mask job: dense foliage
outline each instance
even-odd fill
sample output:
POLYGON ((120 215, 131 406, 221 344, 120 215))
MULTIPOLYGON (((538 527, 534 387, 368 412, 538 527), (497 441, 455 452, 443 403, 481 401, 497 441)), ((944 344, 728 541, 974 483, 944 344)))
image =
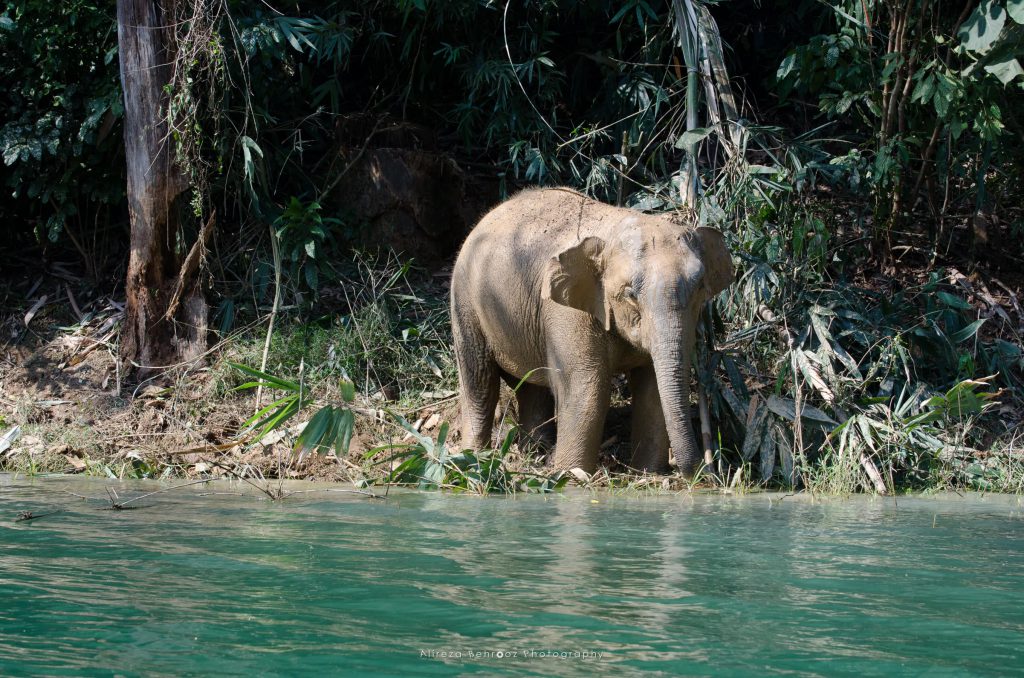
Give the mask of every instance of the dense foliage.
POLYGON ((118 121, 123 110, 117 65, 117 34, 112 3, 71 0, 58 3, 31 1, 4 2, 0 7, 0 104, 0 179, 5 189, 0 204, 0 218, 5 223, 6 237, 25 243, 32 236, 39 242, 64 240, 78 248, 85 263, 97 263, 85 251, 109 236, 109 224, 120 220, 124 209, 124 161, 118 121))
MULTIPOLYGON (((723 346, 706 345, 701 364, 729 463, 758 463, 761 476, 824 486, 820 468, 875 468, 884 483, 914 483, 940 469, 955 483, 1003 487, 1006 466, 972 453, 1013 432, 1011 424, 972 429, 975 418, 992 409, 986 391, 1019 388, 1022 359, 1018 329, 992 307, 978 313, 984 282, 942 268, 1018 271, 1024 254, 1021 205, 1024 0, 989 0, 954 4, 941 0, 803 0, 782 11, 752 0, 700 4, 697 17, 716 79, 701 76, 701 119, 687 132, 687 69, 678 14, 690 0, 402 0, 269 3, 258 0, 194 0, 173 3, 175 58, 167 114, 178 160, 191 184, 194 223, 178 235, 182 253, 214 207, 219 214, 216 260, 207 284, 220 333, 268 308, 273 298, 273 272, 284 276, 285 304, 308 314, 324 288, 347 281, 336 262, 360 217, 330 208, 333 192, 366 148, 390 143, 445 153, 467 173, 497 184, 496 196, 529 183, 572 184, 602 199, 650 209, 678 208, 688 148, 695 148, 701 192, 697 218, 725 230, 742 269, 737 284, 716 310, 723 346), (740 103, 729 112, 730 80, 740 103), (725 120, 703 112, 721 104, 725 120), (719 54, 713 37, 720 34, 727 49, 719 54)), ((8 0, 0 13, 1 146, 5 239, 72 250, 98 278, 127 230, 113 2, 8 0)))

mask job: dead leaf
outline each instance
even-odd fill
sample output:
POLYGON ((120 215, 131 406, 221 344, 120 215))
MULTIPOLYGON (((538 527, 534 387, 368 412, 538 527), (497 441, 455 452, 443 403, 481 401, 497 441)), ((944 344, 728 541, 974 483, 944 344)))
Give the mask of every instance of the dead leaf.
POLYGON ((28 327, 31 321, 46 302, 49 296, 44 294, 34 303, 24 317, 24 323, 25 327, 28 327))
POLYGON ((64 455, 64 457, 73 469, 77 472, 86 470, 87 464, 85 460, 77 456, 71 455, 64 455))

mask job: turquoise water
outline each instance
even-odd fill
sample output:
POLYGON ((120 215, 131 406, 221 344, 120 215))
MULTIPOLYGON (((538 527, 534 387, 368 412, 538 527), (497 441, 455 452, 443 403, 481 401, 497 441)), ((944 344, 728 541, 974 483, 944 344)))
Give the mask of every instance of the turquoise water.
POLYGON ((393 492, 385 502, 341 493, 306 493, 274 504, 228 482, 182 488, 144 500, 139 510, 111 511, 63 492, 102 496, 113 486, 123 498, 161 486, 52 478, 30 480, 0 475, 0 675, 636 675, 642 673, 700 675, 1001 675, 1024 672, 1024 507, 1017 497, 813 501, 797 498, 694 496, 631 499, 589 494, 508 499, 393 492), (59 509, 64 512, 27 522, 13 522, 20 512, 59 509))

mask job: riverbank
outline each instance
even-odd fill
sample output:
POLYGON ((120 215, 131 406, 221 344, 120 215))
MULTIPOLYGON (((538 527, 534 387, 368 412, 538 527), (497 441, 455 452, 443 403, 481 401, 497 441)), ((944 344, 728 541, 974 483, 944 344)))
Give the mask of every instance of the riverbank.
MULTIPOLYGON (((202 358, 140 380, 128 379, 129 367, 119 362, 117 341, 123 308, 107 294, 79 298, 65 279, 50 278, 15 308, 8 307, 2 325, 13 332, 0 364, 0 469, 25 474, 60 472, 119 478, 201 479, 205 478, 302 479, 354 483, 365 488, 400 483, 477 492, 511 492, 561 489, 565 484, 656 492, 704 487, 805 489, 817 494, 943 489, 1024 492, 1020 397, 998 381, 1019 378, 1013 372, 987 380, 963 379, 948 390, 929 388, 922 378, 896 386, 898 363, 881 375, 859 355, 854 360, 842 345, 862 331, 842 308, 831 320, 820 310, 811 318, 818 351, 802 351, 799 368, 808 384, 796 418, 794 401, 771 380, 772 371, 785 371, 790 357, 772 336, 773 324, 763 318, 752 324, 729 320, 720 339, 709 396, 719 432, 715 466, 696 481, 634 474, 620 460, 628 458, 629 404, 626 384, 619 382, 603 440, 598 474, 554 474, 537 450, 521 447, 509 433, 515 422, 514 400, 504 391, 494 438, 500 449, 482 454, 460 454, 455 373, 448 316, 446 270, 416 271, 392 256, 358 259, 351 272, 323 285, 314 312, 282 311, 268 338, 266 321, 239 326, 220 320, 219 340, 202 358), (305 406, 291 418, 258 437, 246 425, 258 409, 255 389, 237 390, 252 378, 235 366, 241 364, 299 385, 305 406), (307 421, 326 405, 352 410, 356 427, 347 451, 332 446, 294 453, 307 421), (831 367, 851 362, 866 379, 863 385, 831 367), (354 386, 354 400, 346 402, 341 387, 354 386)), ((919 331, 913 324, 892 330, 895 357, 902 341, 916 371, 923 376, 932 358, 911 340, 919 331)), ((944 314, 968 302, 934 286, 926 292, 948 300, 944 314)), ((288 393, 267 388, 260 406, 288 393)), ((922 296, 907 295, 908 304, 921 303, 922 296)))

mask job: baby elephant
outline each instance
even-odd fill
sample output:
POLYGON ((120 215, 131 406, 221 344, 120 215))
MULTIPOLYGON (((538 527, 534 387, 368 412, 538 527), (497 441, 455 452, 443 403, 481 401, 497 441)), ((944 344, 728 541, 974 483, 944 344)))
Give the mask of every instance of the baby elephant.
POLYGON ((709 228, 688 229, 659 216, 607 205, 566 188, 526 190, 489 212, 469 235, 456 261, 452 277, 451 308, 459 380, 464 445, 479 449, 489 447, 500 378, 513 385, 528 377, 516 393, 522 430, 543 432, 545 422, 557 421, 554 461, 557 468, 594 471, 610 398, 611 376, 626 373, 633 398, 631 467, 654 472, 667 472, 670 444, 680 472, 692 478, 702 460, 689 418, 690 364, 700 310, 705 301, 727 287, 734 276, 731 258, 720 232, 709 228))

